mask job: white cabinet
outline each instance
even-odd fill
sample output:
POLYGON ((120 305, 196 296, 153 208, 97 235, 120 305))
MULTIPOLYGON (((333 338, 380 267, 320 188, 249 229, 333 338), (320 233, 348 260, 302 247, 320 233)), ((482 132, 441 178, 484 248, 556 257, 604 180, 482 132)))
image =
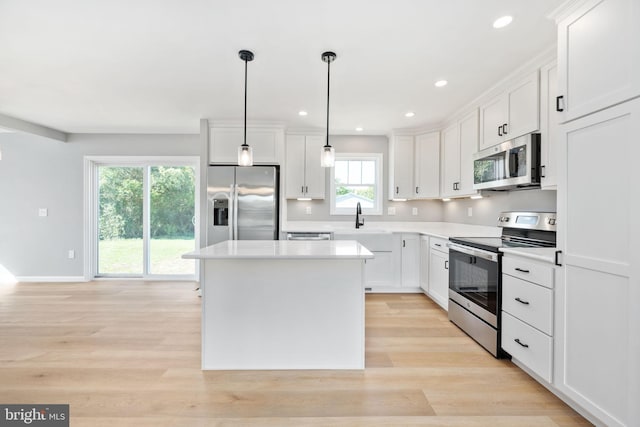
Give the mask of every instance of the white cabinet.
POLYGON ((434 237, 430 237, 429 250, 428 289, 427 294, 444 309, 448 310, 449 269, 449 257, 447 245, 447 240, 434 237))
POLYGON ((325 179, 326 169, 321 167, 320 155, 323 144, 323 136, 287 135, 286 146, 286 160, 285 167, 286 189, 286 199, 299 198, 324 199, 325 195, 325 179))
MULTIPOLYGON (((554 385, 564 394, 595 416, 606 426, 640 426, 640 309, 640 230, 637 214, 640 207, 638 194, 640 147, 640 98, 571 121, 561 127, 560 152, 561 165, 558 169, 558 246, 563 252, 561 259, 563 265, 556 303, 556 368, 554 385)), ((620 22, 605 20, 600 23, 611 32, 623 31, 627 16, 620 16, 620 22)), ((601 1, 594 7, 609 7, 627 2, 601 1)), ((610 41, 612 36, 595 29, 596 33, 610 41)), ((595 39, 595 54, 600 45, 595 39)), ((581 70, 590 77, 591 70, 581 70)), ((601 82, 605 90, 608 83, 601 82)), ((609 46, 617 50, 621 46, 609 46)))
POLYGON ((429 261, 430 255, 429 236, 421 236, 420 239, 420 287, 426 295, 428 294, 429 288, 429 261))
POLYGON ((462 197, 477 194, 477 191, 473 190, 473 163, 472 156, 478 149, 478 111, 474 110, 469 114, 456 123, 446 128, 442 133, 442 151, 443 155, 442 164, 442 176, 441 197, 445 198, 454 197, 462 197))
POLYGON ((389 199, 408 199, 413 197, 414 191, 414 136, 393 136, 390 141, 389 146, 389 199))
POLYGON ((557 76, 557 65, 555 61, 541 68, 541 80, 540 89, 541 93, 540 108, 541 157, 541 188, 555 190, 557 187, 556 171, 557 167, 557 151, 559 132, 559 115, 555 108, 556 98, 558 93, 557 76))
POLYGON ((440 194, 440 132, 432 132, 415 136, 397 135, 391 138, 389 148, 389 162, 390 166, 389 181, 389 199, 429 199, 438 198, 440 194))
MULTIPOLYGON (((280 127, 252 127, 247 127, 247 143, 252 147, 254 163, 259 164, 280 164, 284 143, 284 130, 280 127)), ((244 128, 239 126, 215 126, 210 129, 209 152, 209 164, 237 164, 238 158, 238 147, 244 142, 244 128)))
POLYGON ((636 0, 589 0, 581 2, 580 6, 559 17, 558 24, 558 79, 559 91, 558 108, 561 112, 561 121, 568 121, 616 104, 640 95, 640 16, 640 3, 636 0))
POLYGON ((420 288, 420 239, 418 234, 407 234, 405 233, 401 235, 401 242, 402 246, 401 251, 401 283, 403 288, 420 288))
POLYGON ((415 187, 413 197, 415 199, 427 199, 438 198, 440 195, 440 132, 432 132, 415 136, 415 152, 414 175, 415 187))
POLYGON ((481 136, 479 146, 481 150, 511 139, 539 130, 539 76, 537 70, 522 80, 511 86, 504 92, 490 100, 480 107, 481 136))
POLYGON ((501 347, 510 354, 514 360, 535 374, 547 384, 552 382, 553 350, 553 310, 554 266, 549 264, 508 254, 503 257, 502 294, 502 332, 501 347))

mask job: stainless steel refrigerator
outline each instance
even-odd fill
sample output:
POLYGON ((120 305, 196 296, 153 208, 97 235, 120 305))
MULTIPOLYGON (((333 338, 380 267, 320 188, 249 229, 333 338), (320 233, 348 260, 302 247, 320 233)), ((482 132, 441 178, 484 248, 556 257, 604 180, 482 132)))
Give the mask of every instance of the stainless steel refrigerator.
POLYGON ((208 172, 207 198, 208 202, 207 229, 207 245, 212 245, 219 242, 229 240, 278 240, 278 204, 279 172, 276 166, 257 166, 247 167, 225 166, 210 166, 208 172))

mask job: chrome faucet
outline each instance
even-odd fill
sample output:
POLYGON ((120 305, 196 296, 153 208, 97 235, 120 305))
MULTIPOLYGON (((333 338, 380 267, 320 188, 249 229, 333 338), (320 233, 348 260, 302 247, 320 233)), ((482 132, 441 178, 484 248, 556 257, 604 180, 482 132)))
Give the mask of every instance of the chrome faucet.
POLYGON ((360 215, 362 215, 361 205, 360 202, 357 202, 356 208, 356 212, 355 227, 357 229, 364 225, 364 218, 360 218, 360 215))

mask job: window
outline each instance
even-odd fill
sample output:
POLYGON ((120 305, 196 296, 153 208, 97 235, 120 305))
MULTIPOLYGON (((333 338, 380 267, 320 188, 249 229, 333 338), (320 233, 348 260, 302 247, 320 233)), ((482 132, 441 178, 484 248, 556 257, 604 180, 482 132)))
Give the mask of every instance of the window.
POLYGON ((336 153, 335 167, 331 169, 331 186, 330 201, 331 205, 330 214, 335 215, 354 215, 357 203, 360 203, 363 214, 376 215, 382 215, 382 174, 383 162, 381 153, 358 153, 354 154, 342 153, 336 153))

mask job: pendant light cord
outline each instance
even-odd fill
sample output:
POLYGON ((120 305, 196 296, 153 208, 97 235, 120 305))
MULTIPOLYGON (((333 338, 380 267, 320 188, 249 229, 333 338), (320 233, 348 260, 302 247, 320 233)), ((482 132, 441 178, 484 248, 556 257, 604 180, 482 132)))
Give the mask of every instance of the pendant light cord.
POLYGON ((326 61, 328 65, 327 86, 327 115, 326 120, 327 124, 326 129, 327 129, 326 142, 325 147, 330 147, 329 140, 329 112, 330 90, 330 69, 331 59, 330 59, 326 61))
POLYGON ((247 78, 248 62, 247 58, 244 59, 245 64, 245 68, 244 97, 244 135, 243 146, 247 146, 247 78))

